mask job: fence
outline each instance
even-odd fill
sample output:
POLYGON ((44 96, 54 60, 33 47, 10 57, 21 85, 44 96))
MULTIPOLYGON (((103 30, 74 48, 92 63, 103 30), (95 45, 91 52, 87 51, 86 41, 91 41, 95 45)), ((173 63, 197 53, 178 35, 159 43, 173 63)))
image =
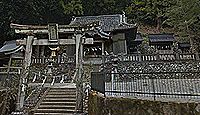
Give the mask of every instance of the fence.
POLYGON ((200 79, 199 77, 200 73, 198 72, 175 72, 171 73, 167 72, 159 72, 157 73, 105 73, 107 74, 101 73, 93 73, 92 76, 92 89, 100 92, 105 94, 106 96, 129 97, 134 98, 149 99, 158 100, 162 99, 175 100, 181 100, 183 99, 189 101, 200 101, 200 79))
MULTIPOLYGON (((200 101, 200 62, 197 54, 179 54, 178 56, 179 58, 175 60, 152 60, 157 58, 139 58, 142 60, 132 60, 135 59, 140 59, 138 58, 132 58, 137 55, 129 55, 127 59, 127 55, 109 58, 106 58, 110 60, 104 61, 106 62, 103 67, 103 71, 99 73, 92 73, 92 90, 96 90, 101 92, 107 96, 121 96, 125 97, 146 99, 161 100, 165 99, 169 100, 200 101), (192 58, 183 59, 183 57, 187 58, 187 56, 192 58)), ((140 57, 147 57, 150 55, 138 55, 140 57)), ((169 55, 167 54, 161 54, 164 55, 169 55)))
POLYGON ((105 94, 108 96, 115 96, 132 97, 137 98, 158 99, 166 99, 175 100, 179 99, 192 100, 200 100, 200 78, 198 77, 200 73, 198 72, 168 72, 159 72, 157 73, 107 73, 106 76, 107 80, 105 83, 105 94))

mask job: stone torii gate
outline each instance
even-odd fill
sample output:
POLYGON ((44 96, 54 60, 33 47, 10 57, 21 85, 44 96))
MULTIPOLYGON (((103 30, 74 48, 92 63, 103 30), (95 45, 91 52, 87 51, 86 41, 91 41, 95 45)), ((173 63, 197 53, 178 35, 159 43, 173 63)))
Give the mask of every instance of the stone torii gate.
MULTIPOLYGON (((87 32, 92 31, 99 25, 96 23, 93 23, 89 24, 80 26, 62 25, 54 24, 50 24, 46 26, 23 25, 16 24, 12 24, 10 25, 15 31, 15 33, 19 34, 23 34, 27 35, 27 38, 23 39, 17 40, 18 45, 22 45, 26 46, 25 50, 24 63, 24 73, 22 77, 21 75, 20 82, 20 88, 18 96, 19 96, 17 106, 17 110, 19 110, 23 107, 24 103, 25 95, 25 90, 26 88, 24 84, 26 84, 27 80, 26 78, 28 74, 27 69, 31 64, 32 49, 33 45, 46 45, 50 47, 62 45, 73 44, 75 44, 76 48, 76 54, 75 52, 76 58, 76 78, 72 81, 76 80, 77 81, 81 79, 82 75, 82 71, 83 49, 83 45, 81 44, 93 44, 93 38, 85 38, 84 35, 87 32), (58 33, 69 33, 74 35, 72 39, 59 39, 58 33), (48 34, 48 39, 38 39, 33 35, 36 34, 48 34)), ((82 109, 82 104, 81 99, 82 101, 82 95, 81 93, 82 89, 82 85, 77 85, 77 106, 76 110, 78 111, 82 109)), ((53 53, 55 48, 51 48, 53 53)))

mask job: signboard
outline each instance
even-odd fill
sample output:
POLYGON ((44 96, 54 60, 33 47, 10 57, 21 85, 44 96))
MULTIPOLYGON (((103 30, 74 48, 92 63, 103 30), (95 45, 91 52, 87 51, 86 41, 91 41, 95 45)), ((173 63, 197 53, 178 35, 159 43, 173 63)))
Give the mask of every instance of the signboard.
POLYGON ((58 24, 48 24, 48 29, 49 41, 52 42, 57 42, 58 40, 58 24))

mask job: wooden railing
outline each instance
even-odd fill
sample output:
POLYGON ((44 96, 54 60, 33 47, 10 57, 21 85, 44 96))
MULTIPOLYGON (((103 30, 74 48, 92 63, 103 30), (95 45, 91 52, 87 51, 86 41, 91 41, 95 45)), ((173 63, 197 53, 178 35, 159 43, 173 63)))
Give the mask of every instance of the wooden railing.
POLYGON ((22 67, 0 67, 0 74, 20 74, 22 69, 22 67))

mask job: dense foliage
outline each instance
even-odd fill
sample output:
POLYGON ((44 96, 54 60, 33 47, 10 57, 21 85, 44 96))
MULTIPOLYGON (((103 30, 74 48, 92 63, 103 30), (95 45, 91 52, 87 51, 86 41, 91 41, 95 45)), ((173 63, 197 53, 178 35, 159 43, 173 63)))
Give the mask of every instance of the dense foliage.
POLYGON ((54 22, 62 24, 68 24, 71 20, 72 16, 87 15, 94 15, 107 14, 122 13, 122 11, 126 12, 127 17, 128 15, 129 22, 134 23, 138 23, 140 24, 153 26, 157 27, 158 33, 160 30, 160 28, 167 27, 174 28, 183 35, 195 35, 199 39, 200 29, 200 0, 122 0, 124 1, 118 0, 103 0, 99 1, 95 0, 40 0, 42 1, 34 0, 0 0, 0 32, 1 42, 10 39, 14 39, 12 30, 10 30, 9 25, 12 21, 13 23, 28 24, 46 24, 50 22, 54 22))

